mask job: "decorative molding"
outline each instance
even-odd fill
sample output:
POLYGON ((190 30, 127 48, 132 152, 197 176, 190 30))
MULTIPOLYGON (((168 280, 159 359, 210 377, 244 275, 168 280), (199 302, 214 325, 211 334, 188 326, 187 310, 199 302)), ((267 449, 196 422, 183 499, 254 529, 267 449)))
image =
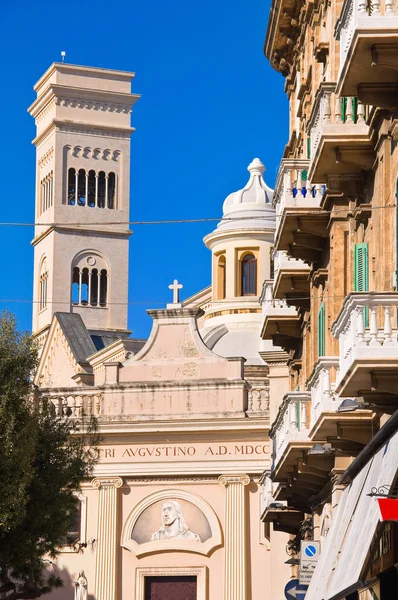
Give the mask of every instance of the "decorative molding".
POLYGON ((107 129, 95 127, 91 128, 85 127, 87 128, 77 125, 65 124, 59 120, 55 121, 54 119, 54 123, 56 126, 58 131, 64 133, 72 133, 82 135, 88 135, 98 137, 106 137, 112 139, 123 139, 130 140, 131 134, 136 129, 130 128, 126 131, 115 131, 111 128, 107 129))
POLYGON ((217 517, 210 505, 202 498, 197 494, 183 490, 173 489, 165 489, 147 496, 134 507, 124 524, 121 539, 121 545, 135 554, 137 557, 145 555, 168 551, 174 552, 179 551, 189 552, 201 554, 207 556, 215 549, 221 547, 223 543, 221 527, 217 517), (163 500, 174 500, 180 499, 189 502, 198 508, 205 516, 210 526, 212 535, 209 539, 204 542, 199 543, 195 541, 173 538, 166 540, 148 542, 141 544, 136 543, 132 538, 132 534, 135 524, 142 513, 149 507, 156 502, 163 500))
POLYGON ((92 481, 92 486, 97 489, 113 487, 118 488, 122 487, 123 483, 123 482, 122 478, 118 477, 114 477, 116 478, 94 478, 92 481))
POLYGON ((44 155, 40 158, 38 160, 38 164, 39 168, 43 168, 44 166, 54 158, 54 147, 51 147, 48 151, 44 153, 44 155))
POLYGON ((61 106, 75 108, 98 111, 105 112, 109 112, 129 114, 133 113, 131 105, 111 103, 103 101, 104 100, 95 101, 83 98, 78 99, 76 98, 62 98, 58 97, 55 102, 57 106, 61 106))
POLYGON ((120 150, 110 150, 109 148, 103 149, 97 147, 93 148, 86 146, 77 145, 72 147, 70 144, 64 146, 64 150, 68 152, 70 151, 73 157, 89 159, 92 158, 99 160, 101 159, 106 161, 111 160, 117 163, 122 151, 120 150))
POLYGON ((135 600, 145 600, 145 577, 162 577, 167 576, 171 577, 180 576, 196 576, 197 580, 197 600, 208 600, 208 596, 207 575, 208 571, 206 566, 174 567, 136 567, 135 600))
POLYGON ((250 478, 248 475, 244 474, 232 474, 228 475, 224 475, 220 476, 218 480, 220 485, 227 487, 232 484, 240 484, 244 486, 248 485, 250 482, 250 478))

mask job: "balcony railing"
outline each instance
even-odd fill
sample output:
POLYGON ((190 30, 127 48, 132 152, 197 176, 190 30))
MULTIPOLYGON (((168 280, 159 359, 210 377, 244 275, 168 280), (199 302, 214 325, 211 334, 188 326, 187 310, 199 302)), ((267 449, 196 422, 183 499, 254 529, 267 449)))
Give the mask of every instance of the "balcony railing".
POLYGON ((311 393, 311 419, 310 428, 314 426, 322 413, 331 412, 335 412, 342 400, 340 397, 336 399, 335 388, 335 379, 337 370, 339 365, 339 361, 338 357, 322 357, 318 359, 312 374, 307 383, 307 387, 311 393))
POLYGON ((398 306, 398 292, 356 292, 348 295, 345 299, 341 310, 332 328, 332 332, 339 342, 339 370, 336 380, 336 387, 340 384, 355 363, 362 362, 369 365, 379 362, 386 367, 390 358, 398 359, 397 323, 396 318, 392 318, 398 306))
MULTIPOLYGON (((266 510, 269 509, 271 504, 275 503, 275 491, 279 485, 271 480, 269 471, 268 474, 265 478, 263 484, 261 498, 261 510, 260 514, 263 515, 266 510)), ((287 508, 287 501, 282 501, 278 500, 278 505, 283 506, 287 508)))
POLYGON ((93 416, 97 417, 101 414, 102 398, 102 393, 81 393, 65 394, 59 394, 43 395, 42 398, 53 405, 55 414, 58 417, 80 418, 83 416, 93 416))
POLYGON ((270 434, 273 439, 273 457, 274 459, 273 468, 276 468, 287 447, 291 443, 302 441, 308 441, 310 404, 311 397, 309 392, 301 392, 297 391, 286 394, 281 405, 276 419, 272 427, 270 434))
MULTIPOLYGON (((352 46, 358 32, 363 33, 367 36, 373 31, 374 37, 379 36, 379 41, 382 41, 382 34, 388 34, 389 30, 396 31, 398 24, 398 4, 397 0, 344 0, 340 18, 337 23, 335 33, 336 38, 340 41, 340 76, 342 72, 346 70, 346 65, 352 58, 352 46)), ((369 69, 371 69, 369 61, 369 69)))
POLYGON ((277 238, 279 227, 286 208, 318 208, 323 194, 324 188, 321 184, 312 185, 308 179, 308 174, 309 160, 303 159, 282 159, 275 188, 273 203, 276 209, 277 219, 277 230, 275 234, 277 238))
POLYGON ((340 128, 340 134, 349 133, 356 133, 351 128, 357 126, 358 132, 364 128, 367 110, 365 106, 359 102, 356 97, 337 97, 333 91, 334 85, 325 85, 320 91, 310 123, 310 127, 309 132, 310 136, 311 158, 315 158, 323 133, 329 133, 339 134, 339 130, 336 131, 336 127, 340 128))
POLYGON ((280 270, 302 270, 304 269, 309 270, 309 267, 301 260, 292 258, 286 251, 275 251, 273 255, 274 261, 274 274, 276 278, 280 270))
POLYGON ((290 317, 288 316, 296 317, 298 313, 296 308, 287 304, 286 300, 273 298, 273 288, 274 280, 266 280, 263 285, 263 291, 260 300, 262 304, 262 313, 263 319, 273 317, 290 317))

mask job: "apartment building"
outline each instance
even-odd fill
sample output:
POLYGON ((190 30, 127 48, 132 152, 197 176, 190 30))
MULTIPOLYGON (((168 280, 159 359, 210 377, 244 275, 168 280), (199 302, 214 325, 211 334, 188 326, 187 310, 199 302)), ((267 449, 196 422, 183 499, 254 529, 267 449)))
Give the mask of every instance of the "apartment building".
POLYGON ((289 137, 282 157, 273 200, 277 216, 274 249, 274 279, 264 282, 262 338, 282 347, 289 354, 290 391, 285 395, 271 427, 273 457, 271 470, 264 474, 262 520, 273 524, 273 530, 289 533, 288 551, 293 575, 309 585, 305 600, 386 600, 397 596, 398 537, 397 522, 382 521, 377 501, 397 497, 398 433, 398 276, 398 0, 361 0, 325 1, 272 0, 264 51, 272 66, 283 75, 289 103, 289 137), (320 559, 311 563, 305 575, 299 566, 301 541, 319 541, 320 559))

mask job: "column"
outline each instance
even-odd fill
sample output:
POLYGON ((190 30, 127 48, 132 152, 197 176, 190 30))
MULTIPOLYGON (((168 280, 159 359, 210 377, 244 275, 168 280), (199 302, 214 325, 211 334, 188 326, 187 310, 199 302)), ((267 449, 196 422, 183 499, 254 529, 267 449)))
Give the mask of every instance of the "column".
POLYGON ((115 600, 116 596, 116 562, 118 533, 117 528, 117 509, 118 489, 122 486, 123 482, 120 477, 111 477, 107 478, 96 478, 92 481, 92 485, 99 490, 98 513, 97 545, 95 587, 94 594, 96 600, 115 600))
POLYGON ((245 488, 250 482, 249 476, 245 474, 221 475, 218 482, 226 488, 226 508, 225 531, 225 558, 224 581, 224 600, 247 600, 247 567, 246 552, 247 540, 246 531, 245 488))

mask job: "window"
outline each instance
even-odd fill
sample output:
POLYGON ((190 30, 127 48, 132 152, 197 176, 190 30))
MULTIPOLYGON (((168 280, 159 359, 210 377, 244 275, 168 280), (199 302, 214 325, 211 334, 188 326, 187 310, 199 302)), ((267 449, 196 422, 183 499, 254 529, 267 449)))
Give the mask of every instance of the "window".
POLYGON ((75 504, 68 513, 69 527, 67 532, 63 541, 63 545, 71 546, 75 544, 81 540, 81 528, 82 506, 81 501, 77 498, 75 498, 75 504))
MULTIPOLYGON (((117 179, 115 172, 105 173, 103 170, 97 173, 93 170, 86 171, 85 169, 79 169, 77 172, 75 168, 69 168, 68 173, 67 204, 71 206, 87 206, 91 208, 108 208, 112 209, 116 208, 117 202, 117 179)), ((51 205, 52 203, 52 191, 51 193, 51 205)))
MULTIPOLYGON (((354 245, 354 291, 364 292, 369 290, 368 273, 369 269, 368 248, 368 243, 360 243, 354 245)), ((369 324, 369 311, 368 307, 365 307, 364 316, 364 322, 366 328, 369 324)))
POLYGON ((39 311, 44 310, 47 306, 48 281, 48 274, 47 263, 45 259, 41 263, 39 282, 39 311))
POLYGON ((41 181, 40 190, 40 212, 42 213, 46 211, 50 207, 53 205, 53 173, 52 171, 44 177, 41 181))
POLYGON ((318 316, 318 356, 320 357, 325 355, 325 323, 326 325, 325 316, 325 305, 323 301, 319 309, 318 316))
POLYGON ((226 296, 226 259, 225 255, 219 256, 217 267, 217 299, 224 299, 226 296))
POLYGON ((105 261, 101 257, 85 254, 77 262, 78 264, 72 268, 71 301, 72 305, 86 307, 107 307, 108 278, 108 268, 97 268, 105 265, 105 261))
POLYGON ((257 291, 257 260, 252 254, 248 254, 244 256, 241 262, 241 296, 250 295, 256 295, 257 291))

